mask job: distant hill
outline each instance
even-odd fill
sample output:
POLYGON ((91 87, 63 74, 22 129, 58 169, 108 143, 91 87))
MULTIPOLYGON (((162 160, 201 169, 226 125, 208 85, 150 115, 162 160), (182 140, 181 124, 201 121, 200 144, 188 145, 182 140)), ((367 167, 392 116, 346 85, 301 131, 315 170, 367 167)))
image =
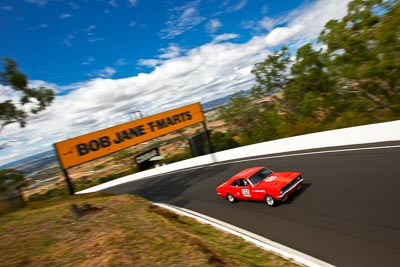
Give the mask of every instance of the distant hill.
POLYGON ((201 105, 204 112, 212 111, 212 110, 216 109, 221 106, 225 104, 230 100, 228 99, 232 96, 226 96, 206 103, 202 103, 201 105))
MULTIPOLYGON (((201 104, 204 112, 212 111, 213 110, 218 108, 223 105, 227 104, 232 95, 230 95, 210 101, 206 103, 203 103, 201 104)), ((248 91, 243 91, 239 93, 242 95, 247 95, 250 91, 249 89, 248 91)))
POLYGON ((47 151, 27 157, 23 159, 19 160, 0 166, 0 169, 12 168, 24 171, 26 174, 39 169, 43 167, 56 162, 57 158, 56 154, 54 150, 49 150, 51 151, 47 151))

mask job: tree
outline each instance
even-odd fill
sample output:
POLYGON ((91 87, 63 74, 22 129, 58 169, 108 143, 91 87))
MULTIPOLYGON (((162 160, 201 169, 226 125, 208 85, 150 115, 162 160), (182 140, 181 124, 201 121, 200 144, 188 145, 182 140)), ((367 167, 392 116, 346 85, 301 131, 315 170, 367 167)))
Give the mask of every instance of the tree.
POLYGON ((341 100, 347 100, 347 106, 370 115, 375 117, 382 113, 400 114, 400 74, 400 28, 400 5, 399 1, 383 0, 355 0, 349 3, 347 15, 341 20, 330 20, 318 39, 327 46, 326 54, 329 61, 328 72, 337 79, 337 91, 341 96, 341 100))
POLYGON ((283 89, 288 80, 289 67, 290 59, 290 54, 287 47, 283 46, 280 50, 273 54, 268 56, 266 60, 262 62, 256 63, 250 73, 255 74, 256 82, 252 89, 252 95, 257 98, 267 95, 271 94, 272 92, 279 91, 283 89))
POLYGON ((251 127, 255 127, 256 125, 253 119, 254 117, 254 108, 251 104, 251 100, 240 92, 235 94, 230 98, 228 103, 224 106, 220 107, 218 110, 218 116, 227 123, 236 128, 236 130, 240 132, 240 131, 251 127))
POLYGON ((231 97, 228 103, 224 106, 218 109, 218 117, 223 120, 232 127, 235 135, 239 136, 241 144, 245 145, 260 142, 277 139, 280 135, 278 130, 281 118, 278 113, 278 107, 280 106, 275 103, 267 103, 257 102, 257 100, 253 100, 251 96, 245 96, 239 93, 237 93, 231 97))
POLYGON ((225 150, 233 148, 239 147, 240 145, 235 139, 228 134, 227 133, 219 132, 213 132, 211 136, 211 143, 213 144, 214 152, 222 151, 225 150))
POLYGON ((0 104, 0 124, 1 122, 0 131, 7 125, 14 123, 19 123, 20 127, 24 128, 29 114, 35 114, 47 108, 52 102, 54 98, 54 92, 50 89, 44 87, 34 88, 29 88, 28 83, 27 76, 18 70, 16 62, 9 58, 4 58, 4 72, 0 72, 0 84, 11 87, 14 91, 14 96, 19 97, 19 101, 17 104, 10 99, 6 100, 0 104), (30 109, 27 108, 28 105, 30 109))
POLYGON ((27 182, 26 182, 24 174, 22 171, 13 169, 2 169, 4 170, 0 170, 0 193, 16 191, 21 201, 24 202, 22 195, 22 189, 27 186, 27 182))
POLYGON ((326 70, 326 65, 323 54, 319 51, 314 51, 311 44, 307 44, 297 50, 296 59, 290 70, 291 77, 289 81, 283 89, 285 107, 284 112, 292 118, 297 118, 299 119, 311 117, 318 120, 324 119, 329 111, 330 107, 334 101, 333 89, 332 87, 334 83, 330 75, 326 70))

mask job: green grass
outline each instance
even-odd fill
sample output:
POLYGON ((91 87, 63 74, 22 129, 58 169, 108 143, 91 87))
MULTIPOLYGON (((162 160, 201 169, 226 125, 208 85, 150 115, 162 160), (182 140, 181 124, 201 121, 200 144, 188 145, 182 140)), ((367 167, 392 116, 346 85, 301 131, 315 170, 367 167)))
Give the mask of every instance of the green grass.
POLYGON ((296 264, 252 245, 242 239, 217 230, 208 225, 201 224, 190 218, 177 215, 159 207, 137 196, 127 195, 116 196, 99 193, 54 198, 49 200, 29 202, 26 207, 18 211, 8 213, 0 217, 0 266, 286 266, 297 266, 296 264), (72 212, 71 205, 75 204, 82 209, 85 203, 91 205, 86 214, 80 217, 72 212))

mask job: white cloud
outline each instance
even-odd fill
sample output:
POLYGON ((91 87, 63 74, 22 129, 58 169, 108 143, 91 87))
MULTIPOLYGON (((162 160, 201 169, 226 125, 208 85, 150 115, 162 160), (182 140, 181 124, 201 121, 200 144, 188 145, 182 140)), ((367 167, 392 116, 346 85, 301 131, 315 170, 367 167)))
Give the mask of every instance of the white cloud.
POLYGON ((264 5, 261 10, 261 14, 266 14, 268 11, 268 5, 264 5))
POLYGON ((15 104, 19 103, 19 100, 22 95, 14 90, 9 86, 7 86, 0 84, 0 103, 1 103, 7 100, 11 100, 11 102, 15 104))
POLYGON ((89 65, 95 61, 96 60, 92 57, 88 57, 85 61, 80 64, 85 65, 89 65))
POLYGON ((180 56, 183 52, 183 51, 177 44, 173 43, 171 43, 167 48, 163 48, 159 49, 160 54, 157 59, 141 59, 137 62, 139 66, 151 67, 155 67, 160 65, 166 60, 180 56))
POLYGON ((259 24, 262 29, 267 29, 265 30, 271 31, 273 29, 277 22, 273 19, 269 17, 264 17, 259 23, 259 24))
POLYGON ((59 15, 60 20, 61 19, 64 19, 72 17, 72 14, 63 14, 59 15))
POLYGON ((130 64, 128 60, 123 58, 122 59, 118 59, 115 63, 116 66, 124 66, 130 64))
POLYGON ((163 54, 160 55, 159 58, 164 59, 168 59, 176 57, 180 55, 182 51, 178 45, 176 44, 170 44, 168 48, 161 48, 160 50, 163 54))
POLYGON ((109 5, 114 7, 118 7, 117 1, 115 0, 109 0, 108 3, 109 5))
POLYGON ((91 43, 92 43, 100 41, 102 41, 105 39, 101 38, 92 36, 88 36, 90 37, 86 40, 91 43))
POLYGON ((347 12, 347 5, 351 0, 343 0, 339 1, 331 0, 320 0, 315 2, 315 4, 310 4, 306 5, 299 9, 292 12, 288 18, 291 20, 290 25, 305 25, 305 29, 303 32, 305 38, 309 39, 319 35, 325 25, 329 20, 334 19, 342 18, 347 12))
POLYGON ((72 2, 70 2, 68 3, 70 7, 74 10, 76 10, 80 8, 80 5, 76 3, 72 2))
POLYGON ((232 5, 227 8, 227 12, 233 12, 238 11, 242 9, 246 6, 247 2, 247 0, 240 0, 239 2, 234 4, 235 5, 232 5))
POLYGON ((83 29, 84 32, 90 32, 96 29, 98 27, 95 25, 90 25, 83 29))
POLYGON ((151 67, 155 67, 161 64, 162 62, 162 60, 154 59, 141 59, 138 61, 138 65, 140 66, 151 67))
POLYGON ((212 34, 216 32, 221 26, 222 28, 222 24, 219 19, 212 19, 206 24, 205 28, 206 26, 206 31, 212 34))
POLYGON ((327 22, 332 19, 337 19, 343 17, 347 11, 347 5, 351 0, 318 0, 314 2, 306 2, 301 7, 278 18, 265 18, 260 22, 260 26, 269 30, 278 25, 286 24, 286 26, 273 29, 270 34, 266 39, 272 45, 296 37, 293 35, 298 35, 297 42, 306 42, 317 37, 327 22))
POLYGON ((1 9, 5 11, 9 11, 8 12, 13 10, 13 6, 9 5, 5 5, 4 7, 3 5, 1 9))
POLYGON ((107 78, 111 78, 116 72, 117 71, 113 68, 108 66, 101 70, 96 70, 88 74, 89 77, 94 77, 107 78))
POLYGON ((226 34, 222 34, 215 37, 214 38, 212 42, 214 43, 219 42, 226 41, 238 38, 239 36, 238 34, 230 33, 224 33, 226 34))
POLYGON ((131 7, 132 6, 134 7, 137 6, 137 2, 139 1, 135 0, 128 0, 128 1, 131 7))
POLYGON ((58 88, 58 86, 56 84, 47 82, 46 81, 38 80, 30 80, 28 84, 28 87, 32 88, 36 88, 43 87, 54 89, 54 88, 58 88))
POLYGON ((35 31, 44 29, 49 28, 49 25, 47 24, 42 23, 44 24, 40 24, 36 26, 30 28, 30 30, 35 31))
POLYGON ((99 77, 104 78, 108 78, 113 76, 116 72, 117 71, 113 68, 111 67, 107 67, 105 68, 98 73, 99 77))
POLYGON ((245 20, 240 23, 240 24, 243 29, 247 29, 247 30, 259 27, 258 24, 260 23, 257 21, 249 20, 245 20))
POLYGON ((160 31, 160 37, 164 39, 170 39, 180 35, 183 33, 192 29, 206 19, 200 15, 197 7, 200 1, 195 1, 187 4, 183 6, 175 7, 168 11, 168 19, 165 23, 165 28, 160 31))
POLYGON ((134 20, 132 20, 131 22, 130 20, 129 27, 142 27, 142 28, 146 27, 146 24, 140 23, 134 20))
POLYGON ((25 2, 38 5, 43 7, 44 6, 46 5, 48 1, 46 0, 24 0, 25 2))
MULTIPOLYGON (((138 110, 149 115, 184 105, 199 101, 203 103, 238 91, 250 89, 255 79, 250 72, 255 63, 262 61, 278 46, 284 43, 289 44, 293 49, 316 38, 319 34, 314 29, 322 29, 325 23, 332 18, 339 18, 346 14, 346 0, 326 0, 314 2, 301 7, 300 11, 292 12, 287 16, 285 24, 279 28, 273 29, 266 35, 255 36, 245 43, 237 44, 228 41, 238 37, 235 33, 219 35, 210 43, 184 51, 177 44, 172 44, 167 48, 160 50, 161 54, 159 59, 141 60, 138 65, 154 67, 150 73, 141 73, 135 76, 123 79, 110 79, 116 72, 115 68, 109 67, 91 73, 91 80, 77 84, 61 87, 54 86, 59 93, 51 107, 43 112, 29 118, 27 128, 21 129, 16 125, 11 125, 3 130, 1 138, 12 140, 29 140, 9 144, 5 149, 1 150, 0 162, 7 162, 45 150, 52 150, 52 143, 125 122, 129 120, 129 111, 138 110), (37 136, 34 146, 30 146, 28 142, 33 142, 32 136, 37 136), (216 41, 226 41, 220 43, 216 41)), ((0 90, 7 90, 2 86, 0 90)))
POLYGON ((274 29, 272 32, 265 37, 265 40, 269 47, 270 46, 275 46, 282 43, 286 42, 287 40, 291 38, 295 35, 300 33, 304 28, 306 26, 302 25, 294 25, 290 27, 282 27, 274 29))
POLYGON ((72 47, 73 45, 73 41, 75 38, 75 36, 71 34, 68 35, 68 36, 64 38, 63 43, 64 45, 68 47, 72 47))

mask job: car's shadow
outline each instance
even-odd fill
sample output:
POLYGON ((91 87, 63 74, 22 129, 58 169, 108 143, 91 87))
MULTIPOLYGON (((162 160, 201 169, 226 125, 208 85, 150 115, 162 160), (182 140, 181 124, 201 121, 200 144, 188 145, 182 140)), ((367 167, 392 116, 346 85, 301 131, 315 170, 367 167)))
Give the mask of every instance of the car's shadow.
POLYGON ((312 184, 307 182, 303 182, 303 185, 301 189, 296 191, 288 197, 285 201, 281 202, 280 203, 279 201, 277 206, 284 204, 282 205, 287 205, 291 204, 294 200, 304 193, 308 188, 312 186, 312 184))

